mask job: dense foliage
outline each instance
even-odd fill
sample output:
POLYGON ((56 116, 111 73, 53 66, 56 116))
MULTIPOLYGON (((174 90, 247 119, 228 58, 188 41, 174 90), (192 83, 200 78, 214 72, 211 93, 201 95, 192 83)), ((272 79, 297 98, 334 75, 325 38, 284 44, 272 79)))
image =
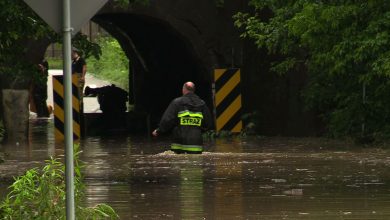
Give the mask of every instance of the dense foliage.
POLYGON ((92 57, 87 60, 88 66, 88 71, 95 76, 100 79, 106 80, 117 85, 117 86, 122 88, 128 91, 129 79, 129 61, 117 40, 111 37, 100 37, 97 41, 103 52, 100 59, 92 58, 92 57))
POLYGON ((266 48, 269 54, 280 56, 280 60, 272 64, 272 70, 281 74, 291 71, 306 71, 309 75, 309 83, 303 94, 308 107, 320 111, 327 126, 329 134, 336 137, 347 136, 373 135, 377 137, 390 135, 390 79, 390 37, 389 33, 390 23, 390 2, 385 0, 372 1, 368 0, 326 0, 309 1, 305 0, 251 0, 250 5, 254 7, 253 13, 240 13, 235 16, 235 24, 243 31, 242 36, 252 39, 259 48, 266 48))

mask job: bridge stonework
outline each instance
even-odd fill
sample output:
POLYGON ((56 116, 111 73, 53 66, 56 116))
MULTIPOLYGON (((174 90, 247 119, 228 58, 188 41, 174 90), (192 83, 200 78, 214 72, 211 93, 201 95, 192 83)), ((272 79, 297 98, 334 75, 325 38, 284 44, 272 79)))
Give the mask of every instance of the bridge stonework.
POLYGON ((189 50, 193 50, 197 58, 201 60, 203 65, 210 71, 215 68, 242 64, 242 41, 239 37, 239 31, 234 25, 232 16, 241 11, 246 11, 248 0, 226 0, 224 5, 217 5, 215 1, 211 0, 192 1, 174 0, 152 0, 148 6, 137 6, 126 8, 121 8, 117 6, 111 1, 97 15, 93 20, 104 27, 109 28, 104 23, 109 22, 110 27, 115 26, 114 29, 121 29, 122 34, 126 34, 131 38, 133 33, 124 28, 128 24, 137 21, 146 25, 151 25, 151 27, 145 26, 138 30, 132 30, 146 33, 145 29, 149 29, 157 26, 164 27, 170 31, 174 32, 187 44, 189 50), (119 14, 123 15, 121 21, 113 18, 119 14))
POLYGON ((240 38, 238 29, 234 27, 233 15, 240 11, 243 11, 247 4, 246 1, 229 0, 219 7, 214 1, 206 0, 199 1, 165 0, 161 1, 156 0, 145 6, 140 5, 127 8, 117 7, 113 2, 109 2, 92 20, 101 26, 119 41, 130 61, 130 88, 132 88, 130 100, 135 104, 136 109, 146 112, 151 117, 152 123, 156 124, 164 109, 173 98, 180 95, 182 84, 186 81, 194 81, 198 88, 197 93, 206 100, 211 109, 213 105, 212 92, 213 73, 216 68, 242 67, 242 58, 243 44, 240 38))

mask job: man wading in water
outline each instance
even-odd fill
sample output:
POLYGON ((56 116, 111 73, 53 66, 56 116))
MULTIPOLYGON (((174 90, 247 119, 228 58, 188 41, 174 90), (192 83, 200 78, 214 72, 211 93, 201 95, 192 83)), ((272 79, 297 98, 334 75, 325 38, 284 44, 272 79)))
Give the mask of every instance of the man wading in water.
POLYGON ((183 85, 182 92, 183 96, 177 98, 173 100, 165 111, 157 129, 152 132, 152 135, 156 137, 161 133, 166 133, 173 129, 173 142, 171 145, 171 150, 178 154, 182 153, 201 154, 203 150, 203 144, 202 131, 205 131, 211 127, 211 121, 212 123, 210 112, 204 101, 195 94, 195 85, 191 82, 187 82, 183 85))

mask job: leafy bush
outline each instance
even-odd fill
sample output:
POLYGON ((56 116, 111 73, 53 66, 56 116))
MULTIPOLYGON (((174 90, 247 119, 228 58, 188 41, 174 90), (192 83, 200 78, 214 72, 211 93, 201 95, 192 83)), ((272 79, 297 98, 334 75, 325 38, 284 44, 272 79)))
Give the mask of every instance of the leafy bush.
POLYGON ((373 1, 360 0, 354 1, 308 1, 304 0, 290 1, 268 0, 269 1, 251 0, 249 4, 255 8, 251 13, 238 13, 235 17, 235 25, 242 30, 242 37, 251 38, 259 48, 266 49, 271 56, 278 57, 271 65, 271 70, 279 74, 302 72, 308 73, 309 79, 303 94, 307 107, 320 113, 327 126, 329 136, 336 137, 371 135, 377 137, 390 137, 390 102, 388 96, 390 89, 389 77, 390 73, 390 43, 388 31, 390 27, 390 2, 385 0, 373 1))
MULTIPOLYGON (((5 199, 0 205, 0 219, 66 219, 66 213, 65 168, 64 164, 53 158, 46 161, 46 165, 40 170, 36 168, 30 169, 22 176, 16 178, 14 183, 10 187, 10 192, 5 199)), ((76 215, 77 219, 103 219, 107 218, 114 219, 120 218, 111 207, 105 204, 100 204, 92 208, 81 207, 81 204, 84 197, 84 184, 81 182, 82 176, 80 171, 81 167, 78 157, 80 151, 75 154, 75 193, 76 215)))

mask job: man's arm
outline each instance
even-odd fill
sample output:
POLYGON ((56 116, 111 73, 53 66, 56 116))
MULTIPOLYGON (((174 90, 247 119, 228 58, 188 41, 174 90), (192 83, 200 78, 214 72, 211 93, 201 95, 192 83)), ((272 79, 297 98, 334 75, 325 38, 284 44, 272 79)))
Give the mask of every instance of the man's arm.
POLYGON ((85 61, 82 67, 82 69, 81 80, 85 82, 85 76, 87 71, 87 67, 85 61))
POLYGON ((152 135, 154 136, 158 136, 158 134, 163 133, 165 133, 169 131, 176 125, 177 117, 176 104, 175 100, 173 100, 165 111, 163 115, 159 124, 159 127, 153 131, 152 135))

